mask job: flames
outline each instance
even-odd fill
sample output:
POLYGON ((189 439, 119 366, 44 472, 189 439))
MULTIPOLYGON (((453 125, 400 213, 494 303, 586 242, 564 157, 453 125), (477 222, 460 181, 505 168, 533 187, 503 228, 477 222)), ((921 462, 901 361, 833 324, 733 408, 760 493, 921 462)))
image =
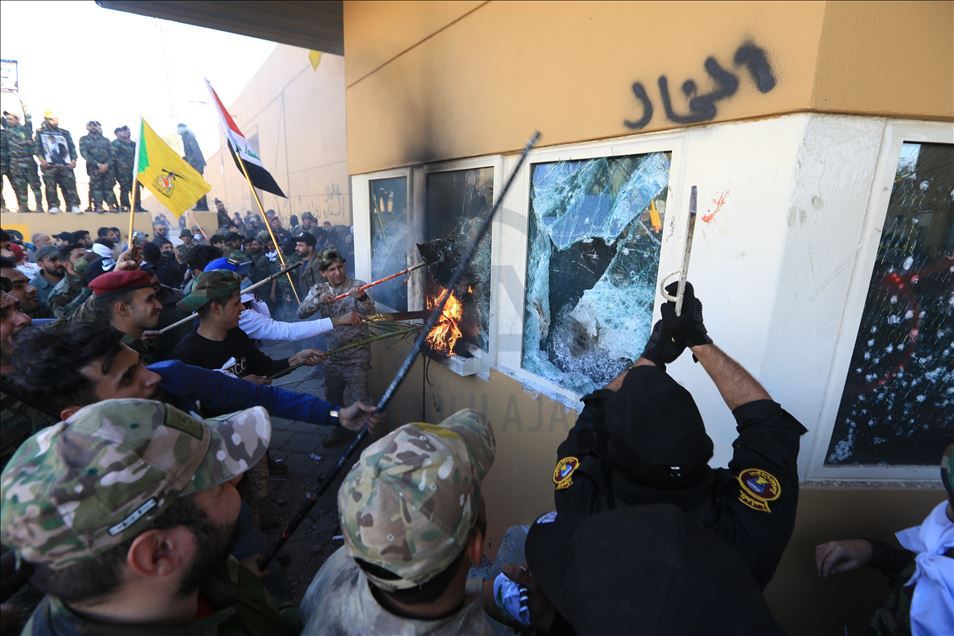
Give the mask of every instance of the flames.
POLYGON ((459 323, 463 315, 463 305, 455 295, 447 289, 441 288, 440 292, 436 295, 427 299, 427 309, 430 310, 437 306, 445 294, 450 294, 438 321, 428 334, 425 342, 434 350, 449 356, 454 354, 454 349, 457 342, 463 335, 459 327, 459 323))

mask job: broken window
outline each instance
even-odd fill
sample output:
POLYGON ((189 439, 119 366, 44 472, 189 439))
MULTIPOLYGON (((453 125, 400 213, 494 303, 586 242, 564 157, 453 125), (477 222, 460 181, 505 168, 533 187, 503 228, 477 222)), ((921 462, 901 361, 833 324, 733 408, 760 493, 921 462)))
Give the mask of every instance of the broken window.
MULTIPOLYGON (((425 189, 425 239, 434 253, 443 256, 439 266, 429 266, 425 291, 425 307, 429 307, 442 293, 447 280, 462 255, 471 245, 482 222, 490 212, 493 203, 494 171, 491 167, 427 173, 425 189)), ((491 291, 491 236, 489 231, 481 241, 474 257, 464 276, 453 291, 455 297, 462 305, 462 315, 458 326, 462 334, 458 346, 458 352, 466 353, 467 346, 473 346, 485 351, 489 349, 489 324, 491 291)))
MULTIPOLYGON (((369 180, 369 186, 371 229, 371 279, 376 280, 408 267, 407 258, 413 247, 409 238, 409 228, 407 208, 407 177, 400 177, 369 180)), ((404 276, 377 286, 372 293, 376 302, 398 312, 403 312, 408 310, 407 295, 408 278, 404 276)))
POLYGON ((826 459, 828 465, 877 464, 904 465, 935 465, 945 446, 954 438, 954 420, 951 416, 954 393, 954 206, 954 145, 905 143, 902 149, 867 297, 826 459))
POLYGON ((637 358, 650 334, 670 164, 669 152, 536 164, 532 168, 522 367, 579 394, 586 394, 606 384, 637 358))

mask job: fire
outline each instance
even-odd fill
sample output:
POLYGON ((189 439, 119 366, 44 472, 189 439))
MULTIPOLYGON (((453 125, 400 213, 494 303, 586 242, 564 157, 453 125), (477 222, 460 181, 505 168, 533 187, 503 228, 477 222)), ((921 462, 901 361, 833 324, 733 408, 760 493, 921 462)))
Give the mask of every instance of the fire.
POLYGON ((449 356, 454 354, 454 349, 457 342, 463 335, 459 327, 459 323, 463 314, 463 306, 453 293, 448 290, 441 288, 441 293, 427 299, 427 309, 432 309, 439 304, 440 299, 446 294, 451 293, 443 308, 441 315, 438 321, 428 334, 425 342, 434 350, 449 356))

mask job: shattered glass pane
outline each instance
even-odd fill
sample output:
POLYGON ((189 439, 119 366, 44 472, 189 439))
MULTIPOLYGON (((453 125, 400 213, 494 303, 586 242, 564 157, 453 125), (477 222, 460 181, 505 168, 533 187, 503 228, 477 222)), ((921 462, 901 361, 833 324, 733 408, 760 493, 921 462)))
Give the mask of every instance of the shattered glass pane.
POLYGON ((650 333, 670 163, 670 153, 655 153, 646 155, 602 158, 533 165, 532 174, 522 367, 581 395, 604 386, 639 355, 650 333))
POLYGON ((905 143, 902 148, 884 228, 847 377, 826 460, 828 465, 876 464, 899 465, 936 465, 946 445, 954 439, 954 319, 954 145, 905 143))
MULTIPOLYGON (((481 223, 489 213, 493 204, 494 170, 490 167, 473 169, 428 173, 426 178, 425 217, 425 241, 443 240, 452 245, 445 251, 461 255, 472 244, 481 223)), ((485 351, 488 351, 491 284, 491 236, 489 231, 481 241, 465 277, 457 286, 455 297, 462 298, 465 306, 460 328, 463 333, 463 341, 485 351)), ((437 295, 436 282, 431 278, 426 292, 430 295, 437 295)), ((456 262, 448 265, 450 271, 456 266, 456 262)))
MULTIPOLYGON (((409 226, 407 212, 407 182, 406 177, 369 180, 370 215, 371 219, 371 275, 373 281, 402 270, 408 266, 407 255, 411 253, 412 246, 409 240, 409 226)), ((376 302, 396 311, 401 312, 407 311, 407 284, 408 278, 405 276, 374 287, 372 294, 376 302)))

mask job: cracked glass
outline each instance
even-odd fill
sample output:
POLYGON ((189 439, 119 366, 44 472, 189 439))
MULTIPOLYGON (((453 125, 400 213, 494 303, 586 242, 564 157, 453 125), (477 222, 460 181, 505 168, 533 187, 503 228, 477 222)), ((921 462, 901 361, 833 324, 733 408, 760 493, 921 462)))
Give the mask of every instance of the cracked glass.
POLYGON ((638 356, 650 334, 670 165, 670 153, 649 154, 536 164, 532 166, 522 368, 581 395, 604 386, 638 356))
POLYGON ((905 143, 902 147, 873 272, 871 276, 864 309, 826 459, 828 465, 936 465, 945 447, 954 437, 954 320, 954 145, 905 143))

